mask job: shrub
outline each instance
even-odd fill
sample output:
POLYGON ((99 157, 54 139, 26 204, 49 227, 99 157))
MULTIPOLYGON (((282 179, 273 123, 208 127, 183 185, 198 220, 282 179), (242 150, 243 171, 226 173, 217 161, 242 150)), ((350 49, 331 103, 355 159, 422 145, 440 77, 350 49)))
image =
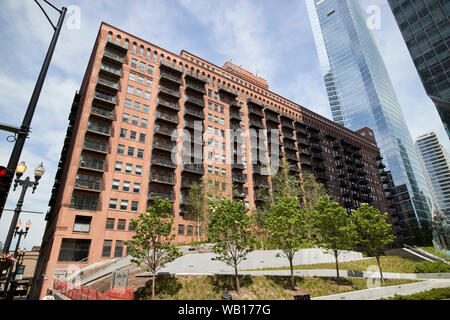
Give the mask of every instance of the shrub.
POLYGON ((428 291, 420 292, 415 294, 403 296, 397 294, 393 297, 379 299, 382 300, 434 300, 449 299, 450 297, 450 288, 436 288, 428 291))
POLYGON ((441 273, 450 272, 450 265, 445 264, 444 262, 439 261, 437 262, 425 261, 423 262, 417 263, 415 267, 415 273, 441 273))

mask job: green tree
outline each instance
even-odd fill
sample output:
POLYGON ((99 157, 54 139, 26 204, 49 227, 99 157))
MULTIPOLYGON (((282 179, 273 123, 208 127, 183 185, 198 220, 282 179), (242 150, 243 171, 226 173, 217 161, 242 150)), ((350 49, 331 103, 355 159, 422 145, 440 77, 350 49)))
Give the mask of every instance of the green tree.
POLYGON ((267 219, 267 229, 269 233, 269 241, 275 248, 280 249, 289 262, 291 273, 291 288, 295 291, 295 286, 293 266, 293 261, 295 253, 304 246, 307 239, 307 234, 305 226, 304 213, 304 209, 300 209, 299 206, 298 199, 293 196, 283 196, 277 198, 270 214, 267 219))
POLYGON ((255 244, 254 232, 252 223, 253 219, 251 216, 246 214, 248 210, 242 201, 231 200, 227 199, 223 199, 219 201, 210 201, 209 206, 209 213, 210 215, 208 229, 208 236, 212 243, 214 243, 213 252, 217 255, 212 260, 221 261, 234 268, 235 273, 236 289, 239 295, 239 289, 238 266, 254 248, 255 244))
POLYGON ((379 210, 367 204, 364 204, 356 210, 352 210, 352 220, 355 225, 358 236, 358 242, 363 248, 367 255, 376 257, 377 262, 380 272, 382 282, 384 281, 380 261, 380 256, 387 245, 394 242, 395 238, 392 232, 392 226, 387 221, 387 213, 381 214, 379 210))
POLYGON ((205 189, 202 182, 198 183, 194 181, 187 195, 188 201, 186 217, 189 221, 191 219, 197 221, 197 238, 200 242, 200 228, 205 234, 205 227, 207 224, 207 216, 206 212, 207 206, 205 189))
POLYGON ((280 165, 277 172, 271 176, 272 190, 272 204, 276 199, 276 198, 284 196, 293 197, 300 199, 302 194, 300 177, 296 174, 294 175, 289 172, 292 166, 284 157, 280 160, 280 165))
POLYGON ((308 237, 311 239, 314 235, 313 230, 313 217, 315 208, 319 201, 321 197, 326 197, 327 193, 324 185, 318 182, 313 174, 303 174, 301 182, 302 187, 303 191, 303 202, 302 206, 305 210, 305 219, 308 229, 308 237))
POLYGON ((338 203, 326 196, 320 198, 319 201, 315 207, 312 216, 314 231, 316 235, 316 241, 319 246, 334 255, 336 264, 337 278, 339 281, 339 269, 338 258, 340 253, 344 250, 351 250, 357 237, 354 226, 351 221, 345 209, 341 207, 338 203))
POLYGON ((152 273, 152 300, 155 296, 155 289, 156 273, 168 263, 182 255, 172 243, 176 235, 172 233, 173 217, 168 213, 172 206, 168 200, 157 197, 152 199, 153 205, 147 208, 146 213, 141 213, 137 219, 132 219, 131 223, 135 228, 135 235, 132 242, 125 242, 129 247, 132 260, 138 267, 144 267, 146 271, 152 273))

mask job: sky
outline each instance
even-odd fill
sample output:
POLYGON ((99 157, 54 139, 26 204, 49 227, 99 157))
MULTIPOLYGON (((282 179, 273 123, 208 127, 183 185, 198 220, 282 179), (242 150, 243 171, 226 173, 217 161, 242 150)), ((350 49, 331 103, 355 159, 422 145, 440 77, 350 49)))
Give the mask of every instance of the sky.
MULTIPOLYGON (((330 119, 331 113, 304 0, 137 0, 131 1, 113 0, 50 0, 55 6, 69 9, 52 59, 31 126, 31 133, 25 144, 21 158, 29 166, 24 178, 28 175, 33 178, 33 171, 42 161, 46 171, 35 193, 27 192, 22 210, 43 212, 42 214, 22 213, 20 218, 24 225, 29 219, 32 224, 28 235, 21 243, 21 247, 30 250, 32 246, 40 245, 45 225, 45 218, 68 122, 68 117, 75 92, 79 89, 100 24, 103 21, 177 54, 184 49, 219 66, 230 61, 267 80, 270 90, 330 119)), ((0 36, 3 40, 0 49, 0 122, 20 126, 54 31, 37 5, 32 0, 0 0, 0 36)), ((450 143, 434 105, 426 95, 423 87, 391 11, 386 0, 360 0, 361 7, 372 19, 375 11, 380 13, 377 27, 373 30, 405 116, 413 140, 427 131, 434 130, 444 147, 449 151, 450 143)), ((14 143, 6 141, 10 133, 0 131, 0 165, 7 165, 14 143)), ((0 240, 4 243, 13 213, 5 210, 0 220, 0 240)), ((13 210, 20 194, 20 186, 14 193, 11 189, 5 208, 13 210)), ((55 25, 59 14, 40 0, 55 25)))

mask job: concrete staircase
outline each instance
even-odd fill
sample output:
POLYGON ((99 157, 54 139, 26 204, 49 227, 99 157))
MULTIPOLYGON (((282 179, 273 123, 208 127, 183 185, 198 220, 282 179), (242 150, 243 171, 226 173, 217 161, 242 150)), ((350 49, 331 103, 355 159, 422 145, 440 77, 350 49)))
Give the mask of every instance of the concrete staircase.
POLYGON ((131 263, 131 258, 130 256, 126 256, 115 260, 101 268, 83 277, 84 276, 81 277, 80 284, 83 285, 83 286, 93 282, 111 274, 113 271, 118 270, 130 265, 131 263))

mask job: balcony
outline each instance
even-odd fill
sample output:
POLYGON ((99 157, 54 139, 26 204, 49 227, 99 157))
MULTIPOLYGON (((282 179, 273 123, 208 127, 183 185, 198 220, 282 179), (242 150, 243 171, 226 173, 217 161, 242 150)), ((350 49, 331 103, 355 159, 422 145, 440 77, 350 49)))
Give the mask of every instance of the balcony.
POLYGON ((189 103, 196 106, 203 108, 205 107, 205 104, 204 99, 202 99, 191 96, 186 95, 185 100, 185 106, 187 102, 188 103, 189 103))
POLYGON ((121 69, 119 69, 111 65, 103 63, 101 63, 99 72, 100 74, 104 74, 115 78, 117 79, 121 77, 121 69))
POLYGON ((267 187, 269 186, 267 177, 266 179, 262 178, 258 178, 253 180, 253 183, 255 187, 267 187))
POLYGON ((195 93, 203 95, 207 94, 206 93, 206 91, 204 85, 200 85, 190 81, 186 81, 185 86, 186 91, 190 90, 194 92, 195 93))
POLYGON ((294 130, 295 128, 292 122, 286 121, 281 120, 281 126, 287 128, 294 130))
POLYGON ((119 43, 111 41, 107 41, 106 43, 106 47, 108 47, 119 51, 123 53, 127 53, 128 49, 128 47, 123 46, 119 43))
POLYGON ((283 144, 283 145, 285 149, 287 149, 294 150, 296 153, 297 149, 297 148, 294 143, 288 141, 283 144))
POLYGON ((97 82, 97 87, 104 90, 110 90, 116 92, 119 90, 119 82, 106 79, 107 78, 98 77, 97 82))
POLYGON ((315 151, 316 152, 322 152, 323 150, 321 146, 317 144, 311 144, 311 150, 315 151))
POLYGON ((164 96, 168 97, 172 99, 177 99, 177 101, 180 97, 180 94, 178 90, 176 90, 164 87, 165 86, 159 86, 158 95, 160 96, 164 96))
POLYGON ((297 167, 299 166, 293 165, 290 167, 290 171, 296 173, 301 173, 301 170, 297 167))
POLYGON ((176 102, 170 102, 166 100, 158 98, 157 101, 157 106, 165 107, 168 108, 173 111, 177 111, 177 113, 180 109, 179 104, 176 102))
POLYGON ((177 165, 170 160, 164 159, 166 158, 156 157, 152 157, 151 164, 154 165, 163 167, 167 168, 176 169, 177 167, 177 165))
POLYGON ((316 176, 317 180, 325 182, 329 180, 329 177, 327 175, 319 173, 316 173, 316 176))
POLYGON ((282 134, 283 140, 286 139, 293 140, 291 141, 296 141, 296 140, 295 136, 290 133, 283 131, 282 134))
POLYGON ((310 144, 309 143, 306 139, 300 138, 298 135, 297 137, 297 144, 300 145, 304 146, 309 147, 310 144))
POLYGON ((359 179, 358 178, 356 175, 349 173, 349 180, 353 182, 355 182, 359 179))
POLYGON ((172 143, 162 142, 154 139, 153 144, 153 148, 156 149, 160 150, 165 151, 171 152, 175 150, 176 146, 176 143, 172 143))
POLYGON ((231 111, 229 112, 230 120, 235 120, 240 121, 242 120, 240 114, 236 112, 231 111))
POLYGON ((88 122, 87 131, 93 133, 98 134, 102 136, 108 136, 108 138, 111 134, 111 128, 110 126, 106 126, 94 121, 89 120, 88 122))
POLYGON ((335 150, 336 150, 340 149, 340 145, 337 143, 333 142, 332 144, 332 148, 335 150))
POLYGON ((76 179, 75 182, 74 188, 78 190, 89 191, 94 192, 98 192, 98 193, 102 191, 102 178, 100 177, 90 176, 86 175, 78 174, 76 179))
POLYGON ((296 154, 289 153, 285 153, 285 155, 286 159, 296 161, 294 162, 298 162, 298 158, 297 158, 296 154))
POLYGON ((236 188, 233 192, 233 197, 236 198, 244 199, 248 196, 247 195, 244 190, 245 189, 240 188, 236 188))
POLYGON ((151 174, 150 181, 156 183, 170 185, 175 185, 176 182, 173 176, 170 176, 158 174, 151 174))
POLYGON ((280 122, 277 116, 271 113, 267 113, 266 111, 265 115, 266 123, 269 122, 276 123, 274 124, 279 124, 280 122))
POLYGON ((260 129, 264 129, 265 128, 263 122, 261 121, 255 120, 257 119, 250 118, 249 121, 249 127, 255 127, 260 129))
POLYGON ((197 76, 192 73, 188 73, 187 70, 184 75, 186 80, 191 80, 196 81, 203 84, 203 85, 207 83, 207 82, 205 77, 201 78, 197 76))
POLYGON ((200 183, 202 182, 198 179, 189 179, 186 177, 182 177, 181 184, 181 188, 183 188, 190 189, 195 182, 198 185, 202 184, 200 183))
POLYGON ((359 159, 363 157, 363 154, 361 152, 355 151, 354 156, 359 159))
POLYGON ((335 163, 337 169, 342 169, 344 166, 342 162, 338 161, 336 162, 335 163))
POLYGON ((155 115, 155 119, 171 123, 177 125, 179 122, 177 115, 172 114, 164 113, 157 111, 156 111, 155 115))
POLYGON ((309 126, 308 124, 308 128, 311 133, 319 133, 320 131, 320 129, 319 128, 315 126, 310 124, 309 126))
POLYGON ((299 134, 301 136, 305 137, 309 136, 309 134, 306 130, 305 128, 300 127, 296 127, 296 131, 298 135, 299 134))
POLYGON ((204 168, 202 164, 183 164, 182 167, 182 171, 201 175, 204 175, 204 168))
POLYGON ((239 109, 239 110, 243 107, 235 100, 233 100, 230 104, 230 108, 235 109, 239 109))
POLYGON ((300 157, 300 162, 301 166, 305 166, 312 167, 312 163, 309 159, 301 158, 300 157))
POLYGON ((101 108, 93 105, 91 108, 91 115, 92 115, 101 119, 106 120, 114 120, 114 110, 101 108))
POLYGON ((241 175, 233 174, 232 177, 232 181, 233 183, 244 184, 247 182, 243 175, 241 175))
POLYGON ((234 162, 231 164, 231 168, 234 169, 240 170, 244 170, 245 168, 244 164, 241 164, 234 162))
POLYGON ((202 111, 197 110, 190 108, 185 107, 184 112, 185 115, 189 115, 197 118, 200 119, 204 120, 205 118, 204 112, 202 111))
POLYGON ((224 85, 219 85, 219 93, 223 93, 228 95, 229 96, 233 98, 235 98, 239 95, 238 94, 234 89, 228 87, 222 86, 224 85))
POLYGON ((172 65, 169 64, 162 61, 160 63, 160 69, 166 71, 171 72, 179 76, 180 77, 183 73, 182 68, 172 64, 172 65))
POLYGON ((309 139, 312 140, 317 141, 321 141, 322 138, 318 135, 313 133, 312 132, 309 136, 309 139))
POLYGON ((377 162, 377 167, 380 169, 384 169, 385 167, 385 165, 380 161, 381 162, 377 162))
POLYGON ((162 126, 156 125, 154 127, 154 133, 157 134, 166 136, 171 137, 175 130, 174 128, 170 128, 162 126))
POLYGON ((160 83, 163 82, 165 82, 173 85, 178 86, 182 85, 182 81, 180 77, 165 71, 161 70, 160 73, 160 83))
POLYGON ((170 201, 170 202, 174 202, 175 199, 172 193, 163 193, 153 192, 149 192, 148 196, 148 200, 150 200, 155 197, 160 197, 162 199, 166 199, 170 201))
POLYGON ((355 160, 355 165, 359 168, 365 167, 364 166, 364 164, 359 160, 355 160))
POLYGON ((116 97, 115 95, 111 95, 100 91, 95 90, 97 91, 94 91, 94 101, 104 104, 110 107, 114 107, 116 105, 117 101, 116 97))
POLYGON ((332 140, 336 140, 337 138, 338 137, 333 134, 328 132, 328 133, 325 134, 325 136, 332 140))
POLYGON ((203 122, 201 121, 193 121, 185 119, 183 121, 183 127, 189 129, 197 130, 198 128, 198 131, 204 131, 203 122))
POLYGON ((325 157, 320 154, 321 153, 317 153, 313 155, 313 159, 317 161, 320 161, 321 162, 325 160, 325 157))
POLYGON ((301 149, 299 152, 301 157, 302 156, 311 157, 312 155, 312 154, 309 150, 305 149, 301 149))
POLYGON ((123 55, 121 55, 105 48, 103 54, 103 60, 121 65, 122 65, 124 61, 124 59, 123 55))
POLYGON ((316 171, 320 171, 322 172, 326 170, 326 167, 319 162, 314 162, 313 160, 313 166, 315 170, 316 171))
POLYGON ((85 138, 83 145, 83 150, 95 152, 103 154, 107 154, 108 152, 108 143, 106 142, 103 143, 103 142, 87 138, 85 138))
POLYGON ((264 109, 265 106, 262 103, 258 102, 252 98, 248 98, 247 100, 247 104, 248 106, 252 105, 256 107, 256 108, 263 109, 264 109))
POLYGON ((104 172, 105 170, 105 163, 104 159, 98 159, 91 157, 86 156, 82 155, 80 160, 79 167, 81 169, 83 169, 96 172, 104 172))
POLYGON ((260 117, 264 117, 264 113, 261 110, 261 109, 254 107, 250 107, 249 105, 248 110, 249 114, 253 114, 258 116, 260 117))

